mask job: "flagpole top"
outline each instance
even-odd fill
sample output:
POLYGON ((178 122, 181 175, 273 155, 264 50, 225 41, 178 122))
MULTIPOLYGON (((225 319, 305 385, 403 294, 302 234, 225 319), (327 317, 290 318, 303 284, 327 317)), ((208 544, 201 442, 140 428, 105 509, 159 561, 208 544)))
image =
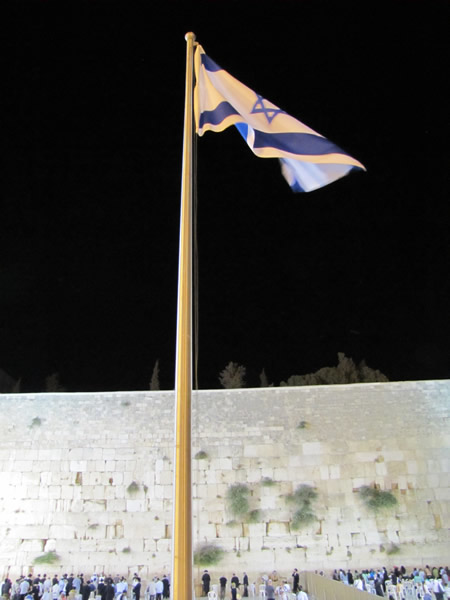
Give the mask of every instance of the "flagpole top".
POLYGON ((193 32, 189 32, 185 34, 185 38, 186 42, 192 41, 193 42, 195 41, 196 37, 194 33, 193 32))

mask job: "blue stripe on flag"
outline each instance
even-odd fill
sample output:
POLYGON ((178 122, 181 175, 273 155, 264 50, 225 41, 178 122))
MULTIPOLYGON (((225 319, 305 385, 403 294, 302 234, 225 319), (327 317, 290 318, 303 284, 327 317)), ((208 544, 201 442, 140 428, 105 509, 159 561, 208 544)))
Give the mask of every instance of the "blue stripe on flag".
POLYGON ((205 54, 201 54, 201 61, 207 71, 213 72, 222 70, 222 68, 210 58, 205 54))
POLYGON ((203 127, 207 124, 216 125, 220 124, 224 119, 231 115, 235 115, 239 114, 230 103, 224 101, 219 104, 214 110, 207 111, 203 111, 200 116, 199 129, 203 127))
POLYGON ((239 132, 246 141, 247 141, 248 129, 248 125, 245 123, 240 123, 235 123, 235 125, 239 132))
POLYGON ((305 155, 321 155, 334 153, 345 154, 339 147, 323 137, 305 133, 267 133, 255 130, 255 140, 253 146, 255 148, 275 148, 292 154, 305 155))

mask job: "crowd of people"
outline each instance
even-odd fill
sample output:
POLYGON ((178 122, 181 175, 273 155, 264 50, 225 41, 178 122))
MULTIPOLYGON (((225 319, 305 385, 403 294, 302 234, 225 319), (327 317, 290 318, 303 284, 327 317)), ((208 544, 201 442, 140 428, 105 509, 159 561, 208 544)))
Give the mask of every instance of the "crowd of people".
MULTIPOLYGON (((95 574, 86 579, 82 573, 76 575, 72 574, 56 575, 52 576, 47 574, 34 576, 31 574, 19 577, 14 583, 7 577, 1 584, 0 596, 7 600, 88 600, 92 597, 99 597, 103 600, 140 600, 142 592, 141 578, 135 572, 130 587, 125 577, 117 575, 115 577, 95 574)), ((145 590, 145 600, 162 600, 170 597, 170 578, 164 574, 162 577, 154 577, 148 584, 145 590)))
MULTIPOLYGON (((154 576, 142 591, 141 579, 136 572, 129 587, 126 577, 94 574, 89 578, 85 578, 83 574, 55 576, 44 574, 22 576, 13 583, 8 577, 0 584, 0 597, 4 600, 90 600, 99 596, 98 600, 140 600, 143 591, 145 600, 162 600, 170 598, 170 575, 154 576)), ((357 571, 337 569, 330 575, 333 580, 392 600, 401 600, 405 597, 407 589, 414 589, 416 597, 425 600, 443 600, 450 596, 450 571, 448 567, 431 567, 427 565, 423 568, 414 568, 409 572, 403 567, 393 567, 389 573, 386 568, 357 571)), ((298 569, 294 569, 290 579, 278 575, 277 571, 262 575, 259 581, 249 582, 249 576, 244 571, 242 581, 237 574, 233 573, 230 580, 223 574, 214 585, 207 569, 202 573, 202 596, 207 597, 210 591, 214 591, 219 600, 265 596, 265 600, 308 600, 308 596, 300 584, 300 575, 298 569)), ((319 576, 325 576, 323 571, 316 572, 319 576)))
POLYGON ((449 567, 432 567, 427 565, 423 568, 414 568, 409 574, 404 566, 399 567, 395 566, 389 573, 385 567, 379 570, 367 569, 360 572, 342 569, 333 571, 332 579, 357 588, 363 591, 369 591, 380 597, 386 597, 392 600, 404 597, 406 588, 413 586, 417 596, 425 600, 432 600, 433 596, 438 600, 442 600, 447 597, 446 591, 450 592, 449 582, 450 572, 449 567))

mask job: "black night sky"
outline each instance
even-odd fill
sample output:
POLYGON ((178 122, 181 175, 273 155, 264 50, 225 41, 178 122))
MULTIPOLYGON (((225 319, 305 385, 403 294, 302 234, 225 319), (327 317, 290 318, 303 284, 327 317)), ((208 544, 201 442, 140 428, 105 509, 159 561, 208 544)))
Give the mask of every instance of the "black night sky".
POLYGON ((384 372, 390 380, 450 378, 449 190, 448 33, 449 2, 323 2, 319 1, 201 2, 100 2, 5 2, 3 6, 1 133, 3 150, 0 209, 0 367, 15 379, 22 378, 22 391, 43 391, 45 377, 56 371, 67 391, 147 390, 154 363, 159 358, 161 388, 173 389, 174 377, 179 210, 180 199, 186 32, 193 31, 209 56, 244 83, 346 150, 365 165, 368 173, 356 173, 311 194, 293 194, 280 174, 277 160, 256 159, 233 127, 221 134, 208 133, 198 141, 199 370, 200 388, 219 388, 218 374, 231 359, 247 367, 248 385, 257 386, 262 368, 276 385, 293 374, 303 374, 336 364, 339 350, 384 372))

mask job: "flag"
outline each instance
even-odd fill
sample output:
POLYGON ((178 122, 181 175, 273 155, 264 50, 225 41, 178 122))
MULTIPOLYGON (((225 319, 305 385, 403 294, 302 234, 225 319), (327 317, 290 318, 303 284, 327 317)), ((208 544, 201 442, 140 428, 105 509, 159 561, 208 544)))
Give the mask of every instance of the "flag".
POLYGON ((201 46, 197 45, 195 53, 195 69, 194 110, 197 134, 201 136, 207 131, 219 132, 234 124, 253 152, 258 156, 264 158, 280 158, 283 176, 295 192, 306 192, 320 188, 344 176, 354 169, 365 170, 363 165, 327 139, 285 112, 269 101, 246 86, 224 70, 208 57, 201 46))

